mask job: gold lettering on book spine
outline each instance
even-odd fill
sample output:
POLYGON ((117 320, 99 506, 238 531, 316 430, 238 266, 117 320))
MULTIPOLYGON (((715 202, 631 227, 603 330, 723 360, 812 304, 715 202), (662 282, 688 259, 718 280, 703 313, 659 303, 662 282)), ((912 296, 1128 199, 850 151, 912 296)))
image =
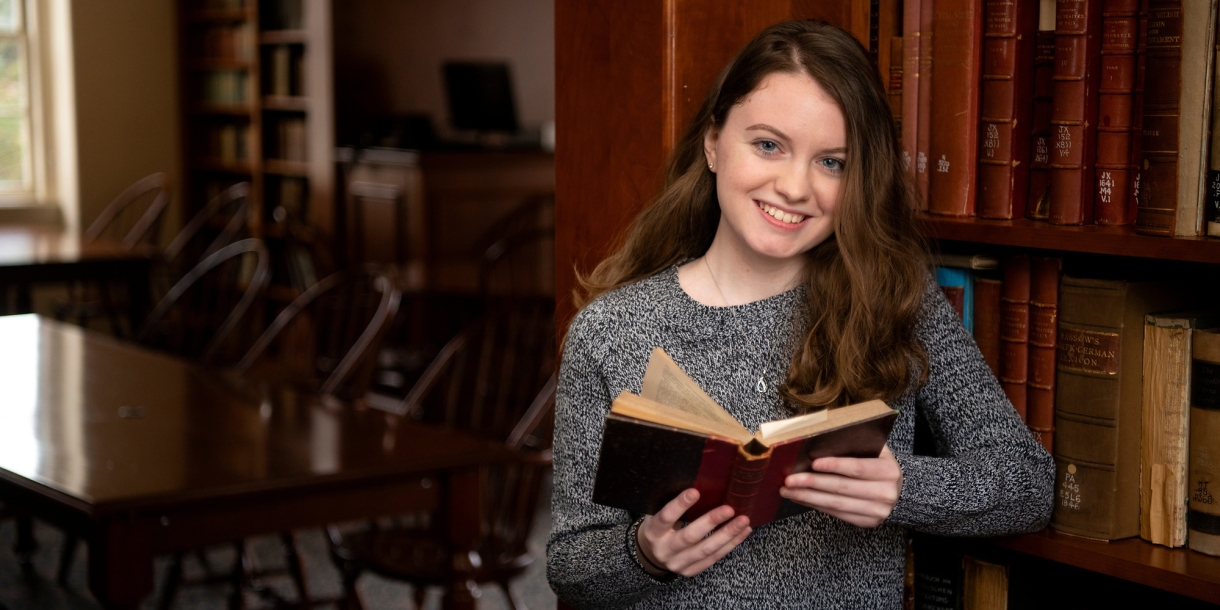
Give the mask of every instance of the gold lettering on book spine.
POLYGON ((1097 331, 1070 327, 1065 325, 1059 329, 1058 346, 1058 369, 1063 370, 1075 371, 1112 376, 1117 375, 1119 367, 1119 355, 1120 337, 1118 333, 1097 331))

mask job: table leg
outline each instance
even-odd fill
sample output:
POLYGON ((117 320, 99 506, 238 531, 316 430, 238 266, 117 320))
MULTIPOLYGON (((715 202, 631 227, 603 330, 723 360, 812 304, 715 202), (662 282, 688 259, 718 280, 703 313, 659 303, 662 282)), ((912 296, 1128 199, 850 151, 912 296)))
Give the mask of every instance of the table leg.
POLYGON ((89 539, 89 586, 95 597, 103 608, 114 609, 131 609, 138 608, 142 600, 152 592, 154 583, 153 560, 150 544, 150 526, 138 521, 114 520, 103 522, 89 539))

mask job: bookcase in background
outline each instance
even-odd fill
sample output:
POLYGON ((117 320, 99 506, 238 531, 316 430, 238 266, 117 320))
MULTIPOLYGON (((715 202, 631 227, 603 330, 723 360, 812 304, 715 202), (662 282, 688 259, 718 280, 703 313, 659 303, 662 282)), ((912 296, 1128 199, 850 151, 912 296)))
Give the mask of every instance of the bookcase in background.
MULTIPOLYGON (((722 63, 764 26, 786 18, 822 18, 848 29, 860 38, 874 6, 878 7, 879 41, 903 31, 889 31, 883 18, 894 5, 882 0, 691 0, 669 3, 663 12, 648 0, 555 0, 558 149, 556 155, 556 284, 558 329, 563 329, 574 311, 569 297, 575 284, 574 268, 586 273, 610 250, 615 238, 658 187, 663 160, 722 63), (589 150, 613 150, 616 154, 590 155, 589 150), (742 14, 764 23, 742 24, 742 14), (628 46, 637 52, 625 55, 617 50, 628 46), (639 135, 661 132, 662 138, 639 135)), ((1195 273, 1193 282, 1207 282, 1220 275, 1220 239, 1155 237, 1136 234, 1133 226, 1057 225, 1020 218, 1009 220, 925 216, 924 228, 942 247, 1061 258, 1067 263, 1085 258, 1119 270, 1138 265, 1168 273, 1187 270, 1195 273)), ((1079 582, 1081 599, 1109 599, 1111 590, 1129 594, 1133 586, 1150 587, 1150 596, 1164 595, 1162 607, 1176 603, 1170 590, 1220 604, 1220 557, 1154 545, 1134 537, 1105 544, 1046 531, 1037 534, 968 542, 1005 556, 1037 561, 1056 570, 1070 571, 1058 563, 1084 569, 1071 571, 1093 579, 1079 582)), ((904 70, 919 65, 916 46, 906 37, 904 70)), ((904 127, 918 127, 919 116, 903 106, 904 127)), ((879 53, 881 74, 889 81, 889 53, 879 53)), ((1038 595, 1041 609, 1061 606, 1063 601, 1038 595)), ((913 0, 904 0, 906 14, 919 15, 913 0)), ((911 92, 909 75, 904 72, 903 93, 911 92)), ((1010 589, 1024 587, 1019 581, 1009 581, 1010 589)), ((1044 43, 1044 61, 1053 46, 1044 43)))
MULTIPOLYGON (((183 82, 184 199, 188 216, 201 209, 212 196, 236 182, 250 182, 250 228, 252 235, 266 239, 274 252, 289 235, 292 223, 308 224, 324 237, 334 234, 334 127, 331 33, 331 0, 179 0, 180 42, 183 82)), ((282 288, 269 293, 272 298, 290 299, 301 287, 285 273, 272 280, 282 288)))

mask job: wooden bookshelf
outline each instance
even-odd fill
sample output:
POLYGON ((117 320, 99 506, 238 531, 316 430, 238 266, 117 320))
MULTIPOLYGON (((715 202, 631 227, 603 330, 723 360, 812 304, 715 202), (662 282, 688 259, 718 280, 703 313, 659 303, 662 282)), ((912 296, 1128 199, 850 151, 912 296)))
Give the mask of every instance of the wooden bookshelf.
POLYGON ((1048 529, 1041 532, 1019 536, 990 539, 985 542, 996 546, 1201 600, 1209 603, 1220 604, 1220 557, 1211 556, 1181 548, 1171 549, 1136 538, 1107 542, 1061 534, 1048 529))
MULTIPOLYGON (((180 64, 183 68, 184 192, 188 216, 203 207, 213 195, 239 181, 250 182, 249 224, 252 235, 267 240, 272 253, 283 252, 292 232, 283 230, 280 221, 308 223, 324 236, 333 233, 334 199, 334 123, 331 33, 331 0, 180 0, 180 64), (292 122, 292 138, 284 138, 283 122, 292 122)), ((280 298, 304 287, 291 286, 288 278, 273 277, 280 298)))
POLYGON ((992 220, 925 215, 921 217, 926 234, 934 239, 1037 249, 1154 259, 1172 261, 1220 264, 1220 239, 1202 237, 1194 238, 1174 238, 1138 235, 1131 226, 1100 226, 1096 225, 1062 226, 1024 219, 1008 220, 992 220))

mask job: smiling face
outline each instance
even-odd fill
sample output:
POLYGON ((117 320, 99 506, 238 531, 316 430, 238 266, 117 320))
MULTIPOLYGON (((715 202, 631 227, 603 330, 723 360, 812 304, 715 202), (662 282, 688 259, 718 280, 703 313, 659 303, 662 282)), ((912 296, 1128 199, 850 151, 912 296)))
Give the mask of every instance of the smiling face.
POLYGON ((804 74, 773 73, 729 111, 723 127, 710 129, 704 140, 705 155, 714 169, 721 216, 712 248, 720 249, 746 263, 767 266, 803 265, 803 254, 827 239, 833 232, 847 154, 846 120, 835 102, 816 81, 804 74))

